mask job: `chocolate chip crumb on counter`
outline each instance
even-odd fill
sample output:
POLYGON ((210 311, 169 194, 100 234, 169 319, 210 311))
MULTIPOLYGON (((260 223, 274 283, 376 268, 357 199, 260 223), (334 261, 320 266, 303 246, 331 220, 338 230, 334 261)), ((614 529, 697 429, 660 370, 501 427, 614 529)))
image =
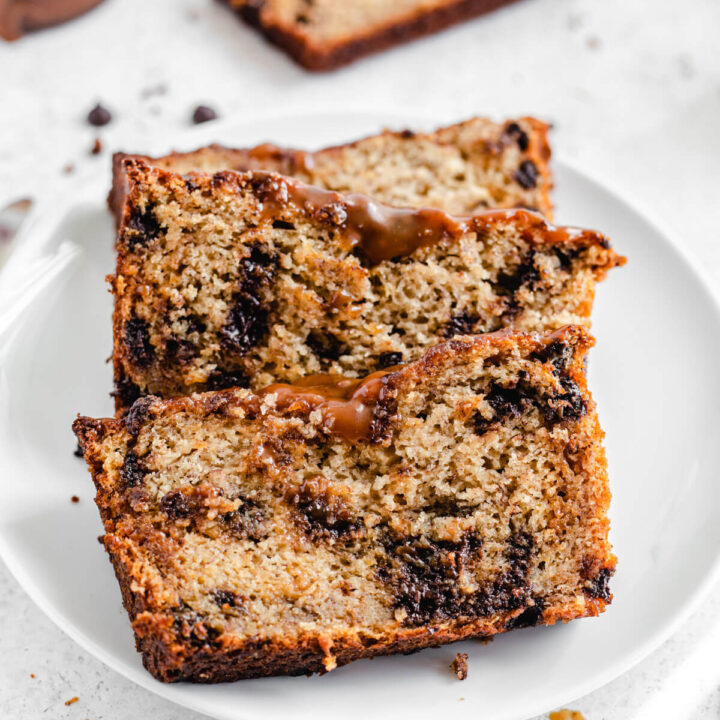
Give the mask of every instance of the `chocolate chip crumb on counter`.
POLYGON ((451 670, 456 676, 458 680, 465 680, 468 675, 468 653, 458 653, 453 660, 450 666, 451 670))
POLYGON ((96 127, 104 126, 110 123, 112 119, 112 115, 108 109, 98 103, 91 110, 88 114, 87 119, 88 123, 96 127))
MULTIPOLYGON (((359 658, 398 652, 599 614, 611 600, 605 581, 616 565, 608 540, 606 463, 595 406, 587 388, 583 359, 593 341, 584 327, 570 326, 547 335, 506 330, 477 336, 457 336, 428 349, 414 361, 359 378, 317 374, 295 384, 277 383, 256 391, 235 388, 167 400, 142 396, 121 419, 78 418, 73 425, 97 488, 96 500, 105 526, 104 545, 112 561, 146 668, 161 681, 223 682, 248 677, 326 672, 359 658)), ((269 264, 257 258, 245 273, 261 286, 269 264)), ((233 342, 250 334, 238 327, 233 342)))
POLYGON ((196 107, 193 113, 192 118, 194 124, 199 124, 214 120, 218 118, 216 111, 212 108, 208 106, 201 106, 196 107))
MULTIPOLYGON (((114 280, 114 360, 117 411, 124 412, 136 398, 145 395, 172 397, 220 387, 223 379, 258 389, 275 381, 295 381, 310 374, 333 373, 357 377, 420 357, 429 344, 459 335, 494 331, 505 327, 544 332, 569 324, 589 325, 595 286, 612 268, 624 262, 600 232, 550 225, 541 215, 524 210, 495 210, 455 216, 439 209, 395 208, 358 193, 336 193, 265 171, 176 175, 134 159, 126 159, 127 197, 117 239, 118 259, 114 280), (193 236, 191 253, 185 238, 193 236)), ((500 406, 516 400, 498 396, 500 406)))

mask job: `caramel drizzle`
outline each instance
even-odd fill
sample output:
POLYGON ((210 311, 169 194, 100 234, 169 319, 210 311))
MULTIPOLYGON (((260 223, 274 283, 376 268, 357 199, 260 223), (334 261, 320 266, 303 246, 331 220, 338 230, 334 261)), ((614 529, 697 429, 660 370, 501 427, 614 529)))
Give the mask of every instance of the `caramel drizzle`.
POLYGON ((593 231, 572 227, 559 227, 551 225, 538 213, 523 209, 493 210, 474 215, 452 215, 442 210, 431 208, 397 208, 380 203, 360 193, 341 194, 290 180, 269 173, 255 172, 253 178, 256 195, 262 204, 261 217, 265 222, 288 215, 289 209, 322 218, 341 229, 351 248, 359 248, 372 264, 409 256, 419 249, 446 240, 456 240, 470 232, 478 233, 493 228, 504 221, 511 222, 532 242, 532 230, 541 231, 545 241, 550 244, 586 241, 603 242, 603 237, 593 231))
POLYGON ((328 431, 339 435, 352 442, 370 439, 376 406, 383 397, 383 392, 386 385, 384 379, 391 371, 385 370, 371 374, 363 379, 353 379, 338 375, 326 375, 318 374, 305 377, 292 384, 276 383, 259 392, 261 398, 272 394, 276 396, 276 409, 281 412, 307 416, 318 409, 322 415, 324 428, 328 431))

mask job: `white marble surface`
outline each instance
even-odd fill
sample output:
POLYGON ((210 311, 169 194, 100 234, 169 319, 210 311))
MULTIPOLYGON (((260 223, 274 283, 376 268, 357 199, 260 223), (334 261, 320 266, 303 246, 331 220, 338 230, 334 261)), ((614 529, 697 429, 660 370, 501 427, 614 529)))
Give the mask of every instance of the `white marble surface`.
MULTIPOLYGON (((529 0, 442 34, 371 58, 332 75, 307 75, 238 22, 221 6, 209 0, 111 0, 81 20, 0 48, 0 205, 26 195, 48 200, 109 160, 109 149, 141 150, 153 140, 186 130, 195 104, 211 104, 225 119, 260 112, 290 113, 307 109, 382 108, 433 114, 449 121, 480 113, 498 117, 530 113, 553 120, 555 150, 632 198, 676 234, 703 263, 715 281, 720 283, 720 56, 717 44, 720 16, 719 0, 656 0, 652 3, 621 0, 529 0), (85 114, 98 99, 112 109, 114 121, 100 131, 85 124, 85 114), (96 136, 107 149, 95 157, 88 152, 96 136), (62 170, 70 163, 76 170, 69 175, 62 170)), ((183 720, 199 717, 132 685, 81 650, 36 609, 4 567, 0 566, 0 718, 89 718, 183 720), (66 707, 65 701, 77 695, 80 701, 66 707)), ((678 633, 641 664, 604 688, 569 704, 592 720, 674 717, 696 720, 720 717, 720 666, 716 649, 720 640, 720 586, 678 633)))

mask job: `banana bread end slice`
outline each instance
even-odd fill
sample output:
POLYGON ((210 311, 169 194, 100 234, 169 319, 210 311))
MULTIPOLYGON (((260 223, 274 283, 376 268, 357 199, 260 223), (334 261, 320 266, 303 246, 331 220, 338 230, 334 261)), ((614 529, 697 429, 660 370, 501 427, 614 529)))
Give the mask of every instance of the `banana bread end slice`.
POLYGON ((584 357, 593 340, 582 327, 568 327, 546 336, 508 331, 454 338, 431 349, 417 361, 360 379, 314 375, 295 385, 277 384, 258 392, 234 389, 169 400, 148 397, 138 400, 123 420, 78 418, 73 425, 93 477, 105 530, 104 543, 114 565, 145 667, 162 681, 216 682, 269 675, 323 672, 356 659, 411 650, 512 629, 598 615, 612 599, 607 585, 616 563, 607 538, 609 494, 601 428, 585 380, 584 357))

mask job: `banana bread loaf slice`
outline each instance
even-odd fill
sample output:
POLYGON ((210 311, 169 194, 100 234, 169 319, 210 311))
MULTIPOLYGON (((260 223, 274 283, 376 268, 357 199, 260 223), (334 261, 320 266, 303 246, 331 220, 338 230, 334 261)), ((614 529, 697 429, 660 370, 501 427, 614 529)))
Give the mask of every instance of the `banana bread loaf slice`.
POLYGON ((492 331, 508 325, 534 331, 552 330, 569 323, 588 325, 595 285, 620 260, 603 236, 593 231, 552 227, 537 214, 522 210, 494 211, 472 216, 452 216, 437 209, 391 209, 359 194, 340 195, 273 174, 226 172, 185 178, 126 159, 130 189, 117 242, 118 264, 114 282, 114 360, 117 410, 122 413, 139 395, 152 394, 168 397, 238 385, 259 388, 276 380, 291 381, 311 373, 343 373, 358 377, 390 365, 416 359, 431 343, 458 334, 492 331))
POLYGON ((373 0, 246 0, 224 0, 252 26, 256 27, 271 41, 284 50, 301 65, 312 70, 329 70, 348 63, 361 56, 434 32, 508 4, 509 0, 373 0))
POLYGON ((615 564, 607 538, 609 496, 601 431, 584 376, 584 355, 592 341, 584 329, 570 326, 546 337, 504 330, 494 334, 458 337, 436 346, 415 362, 359 380, 315 375, 296 385, 276 384, 256 393, 238 388, 170 400, 148 397, 138 400, 123 420, 78 418, 73 425, 97 487, 97 502, 105 527, 104 543, 113 563, 145 666, 159 680, 214 682, 267 675, 321 672, 358 658, 413 650, 466 638, 598 614, 612 598, 607 585, 615 564))
POLYGON ((452 213, 467 213, 489 208, 522 207, 538 210, 552 220, 550 156, 546 123, 529 116, 498 123, 485 118, 475 118, 428 133, 386 132, 351 143, 314 152, 286 149, 267 144, 250 149, 235 149, 212 145, 192 152, 171 154, 154 158, 116 153, 113 158, 113 183, 108 202, 119 224, 127 188, 124 159, 135 157, 157 167, 179 173, 260 170, 268 170, 295 177, 307 183, 342 192, 362 192, 390 205, 438 207, 452 213))

